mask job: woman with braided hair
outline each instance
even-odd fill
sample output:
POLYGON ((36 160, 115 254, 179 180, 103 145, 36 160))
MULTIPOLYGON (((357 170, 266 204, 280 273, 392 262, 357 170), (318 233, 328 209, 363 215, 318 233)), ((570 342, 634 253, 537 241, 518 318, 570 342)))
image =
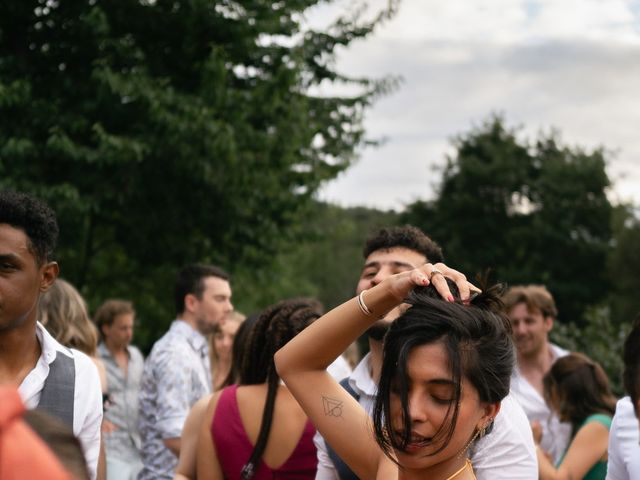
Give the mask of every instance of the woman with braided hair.
POLYGON ((238 370, 238 384, 228 386, 215 394, 209 404, 199 436, 197 452, 197 477, 211 480, 315 479, 317 460, 313 437, 315 429, 286 387, 281 382, 274 365, 273 355, 283 346, 322 314, 321 307, 317 301, 305 299, 294 299, 279 302, 263 311, 252 328, 238 370))

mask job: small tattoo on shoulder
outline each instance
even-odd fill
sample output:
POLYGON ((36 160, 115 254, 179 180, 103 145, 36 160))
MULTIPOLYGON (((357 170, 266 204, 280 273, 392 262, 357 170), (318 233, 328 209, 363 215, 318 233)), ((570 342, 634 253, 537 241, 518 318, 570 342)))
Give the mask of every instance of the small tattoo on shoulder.
POLYGON ((338 417, 342 417, 343 402, 326 396, 322 396, 324 411, 326 416, 338 417))

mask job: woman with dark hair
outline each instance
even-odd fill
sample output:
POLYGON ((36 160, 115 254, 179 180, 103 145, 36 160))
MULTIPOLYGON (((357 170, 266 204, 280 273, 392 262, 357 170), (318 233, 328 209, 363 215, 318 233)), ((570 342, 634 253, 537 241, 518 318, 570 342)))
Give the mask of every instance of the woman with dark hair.
POLYGON ((317 460, 313 437, 315 429, 289 391, 281 382, 275 368, 273 359, 275 352, 321 315, 321 306, 317 301, 304 299, 284 300, 266 309, 260 316, 251 330, 245 346, 238 371, 237 384, 228 386, 215 394, 209 404, 199 436, 197 452, 197 477, 216 480, 221 479, 235 480, 298 479, 315 479, 317 460))
MULTIPOLYGON (((572 426, 572 438, 566 452, 560 459, 556 468, 538 446, 539 477, 542 480, 605 480, 607 466, 607 447, 612 417, 615 411, 616 399, 611 392, 606 374, 600 365, 583 354, 574 352, 557 360, 543 380, 545 399, 558 414, 561 421, 570 422, 572 426)), ((534 431, 535 442, 539 445, 540 438, 534 431)))
POLYGON ((467 452, 477 438, 490 433, 502 399, 507 395, 515 358, 509 323, 501 312, 501 305, 495 288, 469 297, 469 286, 461 274, 458 285, 446 280, 441 270, 450 271, 446 266, 427 264, 417 269, 392 276, 328 313, 276 353, 276 365, 284 381, 328 443, 361 479, 388 479, 471 480, 476 478, 467 452), (391 325, 384 339, 383 360, 372 419, 352 397, 323 370, 350 343, 374 323, 404 302, 410 304, 391 325))

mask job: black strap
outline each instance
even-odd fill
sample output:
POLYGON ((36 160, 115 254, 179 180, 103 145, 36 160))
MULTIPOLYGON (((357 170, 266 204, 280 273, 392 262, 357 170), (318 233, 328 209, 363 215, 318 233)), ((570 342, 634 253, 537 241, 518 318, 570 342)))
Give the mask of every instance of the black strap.
MULTIPOLYGON (((343 480, 360 480, 349 467, 337 454, 325 440, 325 445, 326 445, 328 454, 332 461, 340 479, 343 480)), ((348 377, 339 382, 342 387, 354 398, 358 401, 360 397, 351 386, 349 382, 349 378, 348 377)))
POLYGON ((59 419, 73 430, 74 408, 75 380, 75 360, 58 351, 53 362, 49 366, 49 373, 45 381, 41 394, 40 401, 37 408, 59 419))

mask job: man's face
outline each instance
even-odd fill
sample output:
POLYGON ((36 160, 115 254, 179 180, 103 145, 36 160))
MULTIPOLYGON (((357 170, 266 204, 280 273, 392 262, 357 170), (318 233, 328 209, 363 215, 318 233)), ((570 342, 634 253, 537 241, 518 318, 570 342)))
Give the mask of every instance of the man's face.
POLYGON ((231 302, 231 289, 228 281, 220 278, 211 276, 207 277, 203 280, 205 288, 200 299, 195 298, 194 307, 194 312, 198 331, 205 335, 213 332, 216 326, 223 323, 225 318, 233 309, 231 302))
POLYGON ((0 332, 12 330, 26 323, 35 322, 37 304, 40 292, 47 290, 57 276, 58 268, 55 262, 44 263, 42 266, 38 266, 34 254, 30 251, 28 238, 24 231, 13 227, 7 224, 0 224, 0 332))
POLYGON ((539 309, 535 309, 529 310, 525 303, 518 303, 508 313, 513 329, 514 339, 519 355, 524 356, 531 356, 537 354, 548 342, 548 333, 552 329, 553 323, 552 317, 545 317, 539 309))
POLYGON ((112 325, 103 325, 102 329, 105 341, 109 346, 113 346, 117 349, 124 349, 129 345, 133 337, 134 319, 134 313, 124 313, 114 317, 112 325))
POLYGON ((383 280, 395 274, 411 270, 427 262, 426 256, 404 247, 395 247, 389 249, 373 251, 367 258, 357 285, 356 293, 375 286, 383 280))
MULTIPOLYGON (((376 285, 385 279, 395 274, 411 270, 427 262, 426 257, 422 254, 404 247, 393 247, 393 248, 374 251, 367 258, 359 279, 356 290, 357 294, 376 285)), ((388 328, 389 322, 398 317, 398 313, 395 309, 383 320, 379 321, 374 324, 367 330, 367 334, 373 339, 378 341, 382 339, 388 328)))

